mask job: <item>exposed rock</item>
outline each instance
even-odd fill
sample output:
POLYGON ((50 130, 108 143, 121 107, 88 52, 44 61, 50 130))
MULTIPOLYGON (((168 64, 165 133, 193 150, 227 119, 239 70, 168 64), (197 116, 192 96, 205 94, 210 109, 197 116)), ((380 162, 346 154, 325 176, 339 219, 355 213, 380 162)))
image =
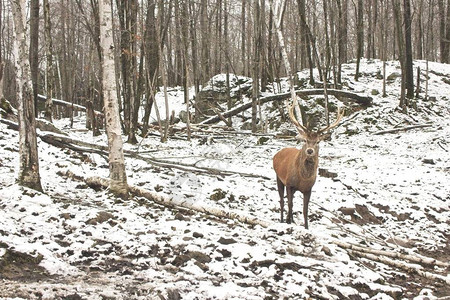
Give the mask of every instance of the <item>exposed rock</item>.
POLYGON ((218 241, 218 243, 226 245, 237 243, 237 241, 232 238, 225 238, 221 237, 218 241))
POLYGON ((111 219, 116 219, 116 217, 112 214, 108 212, 104 211, 100 211, 102 212, 98 212, 96 217, 94 218, 92 218, 87 221, 86 220, 86 224, 91 225, 95 225, 103 223, 111 219))

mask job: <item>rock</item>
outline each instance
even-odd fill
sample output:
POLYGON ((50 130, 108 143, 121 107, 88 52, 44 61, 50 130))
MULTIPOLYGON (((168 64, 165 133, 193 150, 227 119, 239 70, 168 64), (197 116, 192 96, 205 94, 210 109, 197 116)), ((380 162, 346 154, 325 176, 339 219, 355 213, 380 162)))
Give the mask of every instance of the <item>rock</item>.
POLYGON ((194 238, 203 238, 204 236, 202 233, 194 232, 193 235, 194 238))
POLYGON ((331 252, 330 248, 329 248, 325 246, 323 246, 321 250, 322 252, 328 256, 332 256, 332 252, 331 252))
POLYGON ((252 128, 252 126, 251 121, 247 121, 246 123, 245 121, 241 127, 241 130, 251 130, 252 128))
POLYGON ((191 251, 187 254, 191 259, 195 259, 198 263, 199 262, 203 264, 211 262, 212 259, 207 255, 199 251, 191 251))
POLYGON ((181 110, 178 116, 180 120, 184 123, 187 123, 187 117, 188 115, 186 111, 182 110, 182 112, 181 110))
POLYGON ((376 89, 372 89, 371 91, 371 95, 376 96, 377 94, 378 96, 380 92, 376 89))
POLYGON ((224 191, 219 188, 213 191, 214 193, 210 195, 209 199, 217 201, 225 198, 227 193, 227 192, 224 191))
POLYGON ((225 238, 221 237, 218 241, 218 243, 225 245, 227 245, 237 243, 237 241, 232 238, 225 238))
POLYGON ((96 217, 88 220, 87 222, 86 220, 86 224, 91 225, 95 225, 103 223, 111 219, 115 219, 116 217, 112 214, 108 212, 104 211, 100 212, 98 212, 96 217))
POLYGON ((258 138, 257 145, 264 145, 271 139, 268 137, 262 136, 258 138))
POLYGON ((390 75, 388 75, 386 79, 391 82, 395 80, 396 79, 401 77, 401 74, 397 72, 395 72, 391 73, 390 75))
POLYGON ((215 251, 220 252, 218 253, 222 254, 223 258, 227 258, 232 256, 231 255, 232 253, 226 249, 219 249, 215 251))
POLYGON ((425 164, 428 164, 435 165, 435 161, 432 159, 424 159, 421 161, 425 164))
POLYGON ((188 255, 183 254, 175 257, 171 264, 177 267, 181 267, 182 266, 188 261, 191 259, 188 255))

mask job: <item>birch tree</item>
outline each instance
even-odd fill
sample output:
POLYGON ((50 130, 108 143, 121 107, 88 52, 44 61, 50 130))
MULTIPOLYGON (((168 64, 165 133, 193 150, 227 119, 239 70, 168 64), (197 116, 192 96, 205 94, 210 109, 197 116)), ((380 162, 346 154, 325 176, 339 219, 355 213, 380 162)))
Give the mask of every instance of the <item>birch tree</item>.
POLYGON ((114 56, 114 45, 112 27, 112 13, 111 2, 107 0, 99 0, 100 38, 100 43, 102 50, 102 82, 104 97, 104 106, 106 122, 106 131, 108 139, 109 159, 110 181, 109 189, 115 195, 124 198, 128 198, 128 189, 123 152, 123 145, 120 120, 119 117, 119 105, 116 90, 114 56))
POLYGON ((29 55, 29 41, 27 31, 26 8, 26 0, 15 0, 11 2, 13 16, 15 36, 14 43, 16 78, 16 91, 18 106, 19 132, 19 165, 18 184, 40 191, 42 191, 39 170, 39 163, 37 145, 35 111, 35 106, 32 89, 30 64, 29 55))

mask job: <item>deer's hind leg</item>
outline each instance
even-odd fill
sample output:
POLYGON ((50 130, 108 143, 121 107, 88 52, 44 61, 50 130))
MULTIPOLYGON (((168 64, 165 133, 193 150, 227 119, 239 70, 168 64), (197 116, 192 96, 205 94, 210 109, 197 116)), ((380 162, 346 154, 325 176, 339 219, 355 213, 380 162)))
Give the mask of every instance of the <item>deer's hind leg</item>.
POLYGON ((284 209, 284 196, 285 186, 281 180, 280 180, 278 176, 277 177, 277 186, 280 199, 280 222, 283 222, 284 218, 283 219, 284 209))

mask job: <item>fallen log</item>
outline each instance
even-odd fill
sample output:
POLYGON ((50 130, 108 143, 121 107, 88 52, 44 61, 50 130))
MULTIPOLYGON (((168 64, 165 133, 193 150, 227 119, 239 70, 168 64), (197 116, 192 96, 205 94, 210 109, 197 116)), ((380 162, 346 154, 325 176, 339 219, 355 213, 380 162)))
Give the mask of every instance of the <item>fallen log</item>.
MULTIPOLYGON (((257 174, 225 170, 218 169, 207 167, 201 167, 194 164, 188 164, 158 159, 153 157, 145 157, 133 151, 128 150, 124 150, 125 156, 131 157, 142 160, 152 165, 159 167, 176 169, 197 174, 213 176, 226 176, 239 175, 245 177, 260 178, 268 180, 273 179, 267 176, 257 174)), ((94 144, 70 138, 66 136, 47 133, 37 133, 37 135, 42 141, 60 148, 67 148, 80 153, 94 153, 100 155, 106 159, 108 156, 108 148, 106 145, 94 144)), ((4 119, 0 119, 0 122, 5 124, 12 129, 18 131, 18 124, 14 122, 4 119)))
POLYGON ((379 262, 390 266, 398 268, 408 273, 414 273, 422 277, 433 280, 439 281, 448 285, 450 285, 450 275, 445 276, 437 274, 422 270, 420 266, 413 265, 400 261, 378 255, 352 250, 347 250, 349 254, 356 257, 356 256, 367 259, 373 261, 379 262))
POLYGON ((391 129, 378 131, 372 134, 375 135, 380 135, 390 133, 395 133, 408 130, 422 128, 432 127, 434 125, 430 124, 421 124, 417 125, 414 125, 398 128, 391 129))
MULTIPOLYGON (((328 89, 327 91, 329 95, 332 95, 336 97, 345 97, 351 99, 360 104, 366 106, 371 105, 372 101, 372 97, 359 95, 351 92, 333 89, 328 89)), ((221 114, 222 118, 227 118, 233 116, 246 110, 250 108, 253 103, 249 102, 238 106, 221 114)), ((279 94, 263 97, 260 98, 260 105, 268 102, 285 100, 290 97, 290 92, 289 92, 279 94)), ((323 89, 311 89, 307 90, 297 90, 295 95, 302 96, 323 95, 323 89)), ((202 124, 210 124, 215 123, 221 121, 220 117, 216 115, 209 118, 199 123, 202 124)))
MULTIPOLYGON (((271 223, 271 222, 233 212, 227 211, 217 207, 204 206, 194 202, 189 202, 163 196, 142 188, 140 187, 130 185, 128 186, 130 193, 135 195, 165 206, 174 207, 180 207, 202 213, 204 213, 221 218, 225 218, 234 220, 251 225, 259 225, 263 227, 268 227, 271 223)), ((101 177, 89 177, 83 179, 88 186, 95 188, 101 187, 104 188, 109 188, 109 180, 101 177)), ((82 178, 79 175, 78 178, 82 178)))
POLYGON ((437 266, 445 268, 450 268, 450 264, 445 262, 440 261, 433 258, 426 257, 422 256, 405 254, 391 251, 373 249, 368 247, 364 247, 351 244, 337 240, 332 242, 341 248, 360 252, 372 254, 379 256, 379 255, 386 256, 391 258, 400 259, 406 260, 414 263, 423 264, 431 266, 437 266))
MULTIPOLYGON (((61 106, 70 106, 78 110, 85 111, 86 113, 87 109, 85 106, 84 106, 77 104, 54 98, 52 98, 52 100, 53 104, 61 106)), ((42 101, 46 101, 47 97, 44 95, 38 94, 38 100, 42 101)), ((99 111, 94 110, 95 114, 98 115, 103 116, 103 113, 99 111)))

